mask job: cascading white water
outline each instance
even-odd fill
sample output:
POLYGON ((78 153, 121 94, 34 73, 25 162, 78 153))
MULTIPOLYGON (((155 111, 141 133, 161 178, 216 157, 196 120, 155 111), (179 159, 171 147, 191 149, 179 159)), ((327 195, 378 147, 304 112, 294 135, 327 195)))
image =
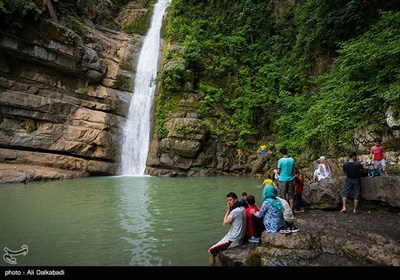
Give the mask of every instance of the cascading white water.
POLYGON ((134 92, 130 103, 129 112, 123 132, 123 139, 121 153, 121 175, 143 175, 146 167, 146 161, 149 148, 150 137, 151 119, 150 115, 156 86, 154 80, 157 74, 158 66, 158 60, 160 49, 160 33, 163 16, 167 7, 171 0, 159 0, 155 5, 150 27, 149 31, 144 40, 142 49, 139 56, 134 87, 134 92))

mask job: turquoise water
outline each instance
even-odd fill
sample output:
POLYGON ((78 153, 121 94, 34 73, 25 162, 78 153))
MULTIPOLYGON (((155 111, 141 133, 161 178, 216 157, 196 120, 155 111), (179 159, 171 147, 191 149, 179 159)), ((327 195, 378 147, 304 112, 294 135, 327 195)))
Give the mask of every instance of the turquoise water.
MULTIPOLYGON (((256 196, 256 205, 259 201, 262 191, 256 187, 261 183, 260 179, 237 177, 164 178, 143 176, 144 177, 95 177, 60 181, 7 185, 0 185, 1 197, 1 225, 0 244, 2 251, 5 246, 11 250, 20 250, 22 245, 29 245, 29 254, 16 256, 17 265, 30 266, 208 266, 207 249, 229 231, 222 223, 226 208, 226 194, 232 190, 240 197, 243 191, 256 196)), ((2 258, 1 265, 9 265, 2 258)))

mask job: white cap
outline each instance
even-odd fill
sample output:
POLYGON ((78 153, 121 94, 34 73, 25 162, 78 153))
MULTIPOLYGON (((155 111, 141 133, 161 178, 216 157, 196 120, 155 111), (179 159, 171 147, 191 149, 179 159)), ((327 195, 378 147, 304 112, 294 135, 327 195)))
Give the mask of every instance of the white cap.
POLYGON ((325 160, 326 159, 325 156, 320 156, 319 160, 322 161, 320 160, 325 160))

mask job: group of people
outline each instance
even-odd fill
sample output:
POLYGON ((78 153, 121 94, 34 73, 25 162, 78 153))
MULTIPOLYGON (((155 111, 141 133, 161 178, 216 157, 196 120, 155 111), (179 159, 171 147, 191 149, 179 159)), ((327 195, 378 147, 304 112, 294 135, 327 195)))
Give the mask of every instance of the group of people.
MULTIPOLYGON (((340 211, 342 213, 347 213, 347 200, 350 194, 353 193, 353 213, 356 214, 360 199, 361 187, 361 177, 366 171, 362 165, 358 160, 357 153, 351 151, 348 155, 348 160, 343 165, 343 171, 346 176, 344 188, 342 192, 342 207, 340 211)), ((378 138, 373 139, 374 145, 370 149, 370 154, 374 164, 374 169, 375 169, 387 176, 386 163, 384 149, 381 144, 382 139, 378 138)), ((315 171, 313 181, 318 181, 331 178, 332 174, 332 168, 323 156, 321 156, 319 165, 315 171)))
MULTIPOLYGON (((293 158, 288 156, 288 152, 286 148, 281 148, 280 152, 282 156, 278 161, 277 168, 273 170, 273 174, 268 176, 259 187, 263 188, 261 200, 263 205, 259 209, 255 203, 255 197, 244 192, 242 194, 242 200, 239 201, 236 194, 232 192, 227 195, 227 208, 222 225, 230 225, 230 229, 225 236, 208 250, 209 262, 211 265, 215 265, 215 258, 219 252, 235 246, 240 245, 243 241, 247 241, 256 243, 260 242, 260 238, 263 231, 271 233, 290 233, 300 231, 294 226, 295 218, 293 213, 300 213, 304 212, 302 200, 303 186, 304 182, 300 174, 299 170, 295 168, 295 162, 293 158)), ((348 154, 348 159, 343 165, 343 170, 346 176, 344 188, 342 194, 342 204, 341 213, 347 212, 347 200, 350 194, 353 193, 353 213, 357 214, 357 208, 360 200, 361 178, 364 169, 361 163, 357 159, 357 155, 355 151, 348 154)), ((384 151, 381 145, 381 140, 377 137, 374 141, 374 145, 370 150, 374 163, 374 168, 381 168, 386 174, 386 165, 384 151)), ((319 163, 313 175, 313 181, 318 181, 331 178, 333 173, 330 165, 324 156, 319 157, 319 163)))
POLYGON ((289 157, 286 148, 280 148, 282 158, 278 160, 277 168, 274 171, 274 179, 268 178, 262 183, 263 188, 261 200, 263 201, 260 209, 255 205, 255 197, 246 193, 242 193, 242 200, 239 201, 236 194, 232 192, 228 193, 227 198, 227 210, 224 217, 223 225, 230 225, 230 229, 225 236, 208 250, 209 262, 211 265, 215 265, 215 258, 219 252, 238 245, 245 241, 259 243, 263 231, 274 233, 278 232, 286 234, 299 231, 297 227, 294 226, 295 218, 292 210, 294 205, 295 167, 295 163, 293 158, 289 157), (274 180, 278 182, 276 186, 274 180))
POLYGON ((264 187, 263 194, 263 202, 261 208, 258 208, 255 203, 255 197, 252 195, 242 194, 247 197, 239 202, 237 196, 234 192, 227 193, 227 209, 223 221, 223 225, 231 225, 228 233, 208 250, 209 261, 210 265, 214 265, 216 256, 222 251, 239 245, 243 242, 259 243, 263 231, 274 233, 278 232, 286 234, 299 231, 294 225, 295 218, 287 201, 277 196, 275 187, 269 184, 264 187), (240 206, 246 202, 246 207, 240 206))
MULTIPOLYGON (((348 156, 348 161, 343 164, 343 171, 345 172, 346 176, 345 184, 342 195, 342 209, 339 211, 342 213, 347 213, 347 199, 352 191, 353 193, 353 213, 357 215, 357 208, 359 204, 360 199, 361 187, 361 176, 364 172, 364 168, 361 163, 357 160, 357 156, 356 152, 351 152, 348 156)), ((370 154, 374 163, 374 168, 381 171, 387 176, 385 155, 384 153, 384 149, 381 144, 381 138, 374 138, 374 145, 370 149, 370 154)))

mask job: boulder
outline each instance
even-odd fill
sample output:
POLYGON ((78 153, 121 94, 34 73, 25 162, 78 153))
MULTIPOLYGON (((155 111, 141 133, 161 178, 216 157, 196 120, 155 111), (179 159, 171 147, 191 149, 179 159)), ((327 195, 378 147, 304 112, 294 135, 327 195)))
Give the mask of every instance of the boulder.
MULTIPOLYGON (((367 201, 371 203, 376 203, 386 205, 396 209, 400 208, 400 176, 392 176, 367 177, 363 177, 361 180, 361 200, 367 201)), ((341 195, 344 187, 345 177, 340 177, 336 179, 324 179, 319 182, 313 182, 304 186, 303 199, 304 204, 310 208, 315 209, 338 209, 341 205, 341 195)), ((347 199, 352 200, 351 196, 347 199)))

